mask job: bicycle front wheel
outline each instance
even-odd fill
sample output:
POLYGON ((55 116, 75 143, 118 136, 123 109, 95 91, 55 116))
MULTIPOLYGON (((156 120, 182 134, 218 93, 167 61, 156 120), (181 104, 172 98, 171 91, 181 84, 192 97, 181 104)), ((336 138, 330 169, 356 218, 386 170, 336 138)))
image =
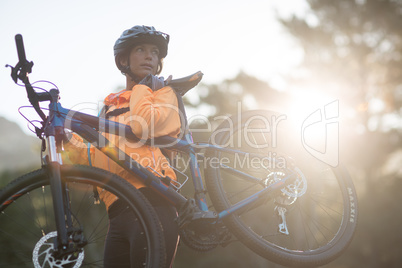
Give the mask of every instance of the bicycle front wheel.
POLYGON ((206 183, 213 204, 218 211, 225 210, 290 175, 296 178, 290 184, 253 206, 248 207, 226 218, 225 222, 233 234, 250 249, 266 259, 288 266, 318 266, 329 262, 341 254, 350 242, 356 228, 357 210, 357 197, 352 181, 346 170, 341 166, 334 168, 311 156, 297 144, 301 141, 294 138, 295 133, 281 128, 281 121, 286 124, 285 117, 281 119, 279 114, 263 111, 250 111, 223 122, 210 139, 213 144, 238 150, 231 152, 208 149, 206 159, 212 163, 207 165, 206 183))
POLYGON ((109 220, 104 203, 95 204, 94 194, 98 191, 108 191, 127 203, 127 210, 132 210, 140 227, 144 245, 142 248, 144 252, 138 255, 145 256, 142 267, 165 267, 165 247, 161 225, 155 212, 145 197, 128 182, 116 175, 106 171, 92 167, 74 165, 70 166, 65 165, 60 168, 62 181, 66 186, 68 192, 70 212, 73 226, 75 230, 68 238, 76 243, 71 252, 61 257, 55 258, 53 249, 57 234, 48 174, 46 169, 40 169, 22 176, 13 181, 0 191, 0 267, 103 267, 103 257, 105 240, 108 230, 109 220), (86 245, 77 243, 83 237, 86 245))

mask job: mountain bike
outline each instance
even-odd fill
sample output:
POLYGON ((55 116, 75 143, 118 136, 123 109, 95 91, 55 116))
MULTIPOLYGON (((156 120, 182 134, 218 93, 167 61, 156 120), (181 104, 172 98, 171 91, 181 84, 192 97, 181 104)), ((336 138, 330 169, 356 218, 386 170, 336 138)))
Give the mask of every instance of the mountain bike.
POLYGON ((182 122, 182 134, 177 138, 166 136, 142 140, 135 136, 129 126, 62 107, 59 101, 59 92, 57 88, 41 92, 27 78, 34 64, 26 59, 22 36, 15 36, 19 61, 12 69, 11 75, 14 82, 22 81, 26 89, 29 101, 41 119, 40 125, 35 124, 35 132, 42 141, 42 167, 12 181, 0 191, 0 267, 95 267, 103 265, 103 248, 108 226, 108 216, 104 205, 98 196, 107 193, 124 202, 126 209, 132 210, 138 219, 131 224, 138 224, 142 230, 141 234, 146 238, 143 247, 146 257, 143 262, 145 267, 163 267, 165 260, 164 240, 160 223, 152 207, 140 191, 120 177, 105 170, 89 166, 70 165, 63 163, 61 155, 68 130, 78 134, 177 208, 181 239, 186 245, 195 250, 206 251, 238 240, 256 253, 269 260, 287 266, 318 266, 330 262, 341 254, 352 240, 357 221, 357 197, 351 178, 343 165, 332 167, 306 153, 287 126, 286 116, 268 111, 246 111, 225 119, 211 135, 209 142, 194 142, 189 128, 182 98, 185 93, 199 83, 202 77, 201 71, 185 78, 172 80, 169 85, 176 91, 182 122), (186 159, 189 170, 183 172, 176 168, 179 180, 173 180, 137 162, 105 138, 104 133, 123 136, 128 140, 158 147, 174 152, 183 158, 171 158, 171 166, 175 167, 180 159, 186 159), (180 193, 190 176, 193 183, 193 197, 187 197, 180 193), (40 102, 50 102, 47 109, 40 107, 40 102))

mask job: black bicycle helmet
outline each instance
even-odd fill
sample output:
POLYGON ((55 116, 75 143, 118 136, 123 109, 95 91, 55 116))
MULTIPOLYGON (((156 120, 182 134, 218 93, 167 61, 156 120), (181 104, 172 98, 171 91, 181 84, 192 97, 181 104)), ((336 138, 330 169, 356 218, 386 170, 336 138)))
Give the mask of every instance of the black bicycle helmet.
POLYGON ((114 53, 115 59, 121 53, 127 52, 127 51, 135 46, 135 45, 143 43, 148 43, 156 45, 159 49, 159 58, 165 58, 167 54, 169 39, 169 35, 156 30, 153 26, 140 26, 138 25, 124 31, 120 37, 115 43, 114 48, 114 53))

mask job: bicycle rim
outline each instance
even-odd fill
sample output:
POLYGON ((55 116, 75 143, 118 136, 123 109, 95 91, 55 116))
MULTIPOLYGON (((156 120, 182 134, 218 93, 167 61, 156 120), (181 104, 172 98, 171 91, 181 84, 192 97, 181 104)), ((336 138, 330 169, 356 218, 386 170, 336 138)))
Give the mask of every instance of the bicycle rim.
POLYGON ((261 112, 251 112, 240 118, 235 118, 231 121, 236 123, 231 131, 223 131, 228 124, 219 127, 215 142, 219 144, 250 153, 245 155, 235 153, 215 152, 211 150, 207 153, 207 157, 218 157, 225 167, 208 167, 207 184, 214 206, 221 211, 260 191, 291 174, 297 178, 294 182, 283 188, 276 195, 268 197, 256 207, 251 207, 228 218, 226 223, 234 235, 256 253, 272 261, 291 266, 322 265, 334 259, 344 250, 351 240, 356 226, 357 213, 356 194, 352 183, 345 169, 341 168, 332 168, 324 163, 310 156, 295 146, 297 142, 292 142, 286 132, 272 133, 272 128, 268 131, 264 131, 266 123, 272 119, 273 114, 261 112), (258 178, 258 181, 251 181, 229 171, 228 166, 258 178))
POLYGON ((0 192, 0 235, 1 239, 0 250, 0 267, 103 267, 103 257, 105 238, 108 231, 109 219, 103 203, 95 204, 94 193, 94 185, 98 191, 109 191, 121 199, 126 201, 140 223, 142 229, 142 233, 146 236, 144 248, 144 267, 160 267, 164 265, 165 259, 165 252, 162 231, 156 215, 147 201, 138 191, 118 176, 99 169, 80 166, 61 166, 62 180, 67 183, 70 201, 71 213, 74 227, 78 228, 82 227, 83 235, 87 243, 84 247, 58 260, 52 257, 53 243, 57 234, 54 219, 53 205, 48 178, 44 168, 25 175, 12 182, 0 192))

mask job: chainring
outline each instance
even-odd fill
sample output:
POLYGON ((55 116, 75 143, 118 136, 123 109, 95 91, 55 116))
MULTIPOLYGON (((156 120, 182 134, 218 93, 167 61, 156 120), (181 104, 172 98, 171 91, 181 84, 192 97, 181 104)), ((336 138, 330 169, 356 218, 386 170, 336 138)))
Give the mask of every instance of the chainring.
POLYGON ((220 245, 223 245, 229 242, 231 235, 227 228, 222 224, 211 224, 208 222, 202 223, 204 222, 199 220, 193 223, 189 224, 184 227, 180 229, 180 234, 181 240, 185 245, 194 250, 202 252, 205 252, 213 249, 220 245))

